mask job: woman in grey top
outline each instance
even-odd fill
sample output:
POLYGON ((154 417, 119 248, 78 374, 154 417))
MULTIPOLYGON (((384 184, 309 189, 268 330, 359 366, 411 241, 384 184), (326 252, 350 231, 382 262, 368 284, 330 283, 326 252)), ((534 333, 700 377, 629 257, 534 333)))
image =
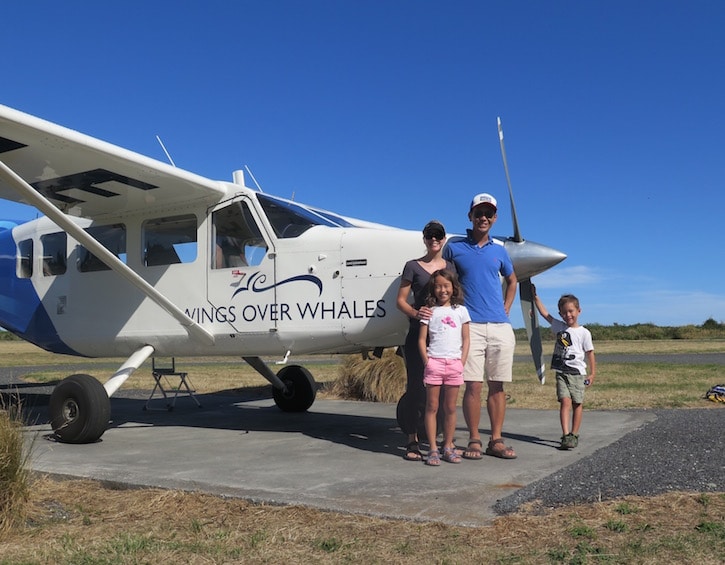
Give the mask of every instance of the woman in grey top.
POLYGON ((406 367, 407 379, 406 392, 398 407, 398 422, 402 430, 408 437, 405 459, 411 461, 421 461, 422 457, 418 444, 419 431, 424 435, 423 415, 425 411, 426 395, 423 380, 423 364, 418 347, 418 340, 421 320, 431 318, 431 309, 425 305, 427 287, 431 274, 440 269, 448 269, 455 272, 455 266, 441 257, 446 238, 445 228, 439 221, 431 220, 423 229, 423 236, 426 252, 422 257, 407 261, 403 270, 397 300, 397 306, 409 319, 409 327, 403 351, 406 367), (413 298, 412 304, 408 301, 412 291, 413 298))

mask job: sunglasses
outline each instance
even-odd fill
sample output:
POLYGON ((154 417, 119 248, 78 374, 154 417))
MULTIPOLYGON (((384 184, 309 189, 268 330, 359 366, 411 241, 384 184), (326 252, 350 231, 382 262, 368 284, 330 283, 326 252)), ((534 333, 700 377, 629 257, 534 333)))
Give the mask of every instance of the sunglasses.
POLYGON ((496 211, 492 209, 488 208, 480 208, 473 211, 473 217, 478 219, 484 216, 488 219, 492 219, 496 215, 496 211))
POLYGON ((445 237, 445 233, 441 231, 437 230, 432 231, 424 233, 424 238, 429 240, 431 239, 435 239, 439 241, 443 240, 445 237))

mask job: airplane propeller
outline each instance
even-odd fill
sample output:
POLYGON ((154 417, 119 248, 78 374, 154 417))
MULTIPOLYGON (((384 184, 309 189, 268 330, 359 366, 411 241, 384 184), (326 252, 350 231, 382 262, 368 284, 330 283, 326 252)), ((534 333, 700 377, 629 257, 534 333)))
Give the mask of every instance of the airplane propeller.
POLYGON ((543 385, 545 381, 545 367, 538 314, 534 304, 532 276, 555 265, 564 259, 566 255, 554 249, 532 242, 524 240, 520 232, 507 161, 501 120, 498 116, 497 121, 500 144, 504 168, 509 193, 514 235, 506 240, 505 246, 515 264, 516 256, 526 256, 525 265, 516 272, 519 284, 519 294, 523 317, 534 364, 539 381, 543 385))

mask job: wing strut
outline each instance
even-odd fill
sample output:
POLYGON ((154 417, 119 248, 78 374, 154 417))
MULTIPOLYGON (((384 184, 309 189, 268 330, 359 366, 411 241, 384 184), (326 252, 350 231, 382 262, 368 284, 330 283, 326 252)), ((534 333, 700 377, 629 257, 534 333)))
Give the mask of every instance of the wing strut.
POLYGON ((0 177, 12 188, 59 226, 83 245, 106 265, 129 282, 168 313, 182 325, 191 337, 209 345, 214 344, 214 336, 194 321, 184 312, 108 250, 94 238, 83 229, 74 223, 48 200, 35 190, 1 160, 0 162, 0 177))

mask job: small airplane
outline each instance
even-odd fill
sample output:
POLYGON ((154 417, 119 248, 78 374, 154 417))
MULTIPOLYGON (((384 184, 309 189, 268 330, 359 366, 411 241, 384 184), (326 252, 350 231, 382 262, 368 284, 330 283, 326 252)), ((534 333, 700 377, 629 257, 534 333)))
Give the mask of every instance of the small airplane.
MULTIPOLYGON (((88 357, 125 357, 125 361, 104 385, 90 375, 76 374, 63 379, 52 391, 49 404, 50 423, 59 442, 90 443, 101 438, 110 420, 110 398, 149 357, 239 356, 272 384, 274 401, 282 411, 305 411, 313 404, 317 388, 307 368, 285 364, 292 354, 369 352, 403 344, 408 321, 394 307, 404 261, 421 253, 421 233, 355 219, 271 195, 246 186, 243 170, 233 172, 233 182, 214 181, 110 144, 0 104, 0 198, 32 205, 44 215, 24 223, 0 223, 0 326, 49 352, 88 357), (276 374, 261 358, 280 356, 283 367, 276 374)), ((509 179, 515 236, 498 241, 508 249, 521 285, 521 299, 538 373, 543 379, 543 361, 535 311, 531 306, 531 277, 563 261, 565 254, 520 237, 509 179)))

